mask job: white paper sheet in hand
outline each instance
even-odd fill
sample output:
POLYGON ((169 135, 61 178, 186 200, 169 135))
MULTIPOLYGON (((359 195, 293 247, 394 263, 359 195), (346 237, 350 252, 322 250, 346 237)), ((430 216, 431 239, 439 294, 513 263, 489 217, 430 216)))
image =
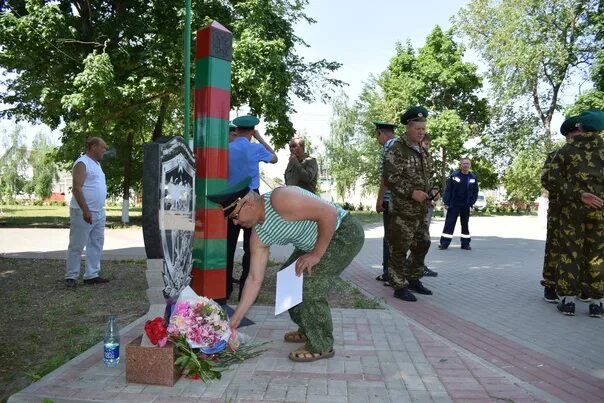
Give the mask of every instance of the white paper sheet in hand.
POLYGON ((296 262, 294 262, 284 269, 280 270, 277 274, 276 287, 275 316, 297 305, 302 302, 303 286, 303 275, 299 277, 296 276, 295 269, 296 262))

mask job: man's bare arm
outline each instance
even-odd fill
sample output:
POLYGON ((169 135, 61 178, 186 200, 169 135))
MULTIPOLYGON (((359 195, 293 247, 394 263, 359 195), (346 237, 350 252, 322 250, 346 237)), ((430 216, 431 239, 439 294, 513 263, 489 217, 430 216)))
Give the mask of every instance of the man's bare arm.
POLYGON ((80 162, 74 166, 72 173, 73 180, 72 185, 72 193, 83 213, 84 220, 90 224, 92 224, 92 218, 86 201, 82 189, 83 185, 86 178, 86 168, 84 163, 80 162))
POLYGON ((314 249, 310 252, 300 257, 296 266, 296 271, 299 276, 305 270, 310 274, 312 269, 322 258, 330 243, 336 228, 337 218, 337 210, 333 206, 322 200, 309 196, 305 195, 294 189, 290 188, 280 188, 273 191, 271 195, 271 203, 275 211, 284 219, 289 221, 308 220, 317 222, 317 228, 318 232, 317 239, 314 249))
POLYGON ((230 325, 234 330, 239 326, 240 322, 255 301, 261 287, 264 278, 266 266, 268 261, 270 248, 262 243, 258 237, 255 231, 252 231, 250 242, 250 249, 251 253, 250 268, 249 274, 246 280, 240 301, 233 316, 230 319, 230 325))

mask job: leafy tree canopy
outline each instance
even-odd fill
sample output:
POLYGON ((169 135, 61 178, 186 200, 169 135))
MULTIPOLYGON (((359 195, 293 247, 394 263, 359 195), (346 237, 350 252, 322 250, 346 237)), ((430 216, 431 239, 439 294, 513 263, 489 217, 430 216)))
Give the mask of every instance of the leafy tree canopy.
MULTIPOLYGON (((62 121, 66 125, 57 159, 68 166, 83 149, 85 137, 91 135, 103 137, 116 151, 113 162, 105 165, 110 192, 128 198, 130 187, 139 188, 142 175, 142 144, 161 135, 174 135, 183 133, 182 89, 183 75, 182 36, 185 15, 182 1, 166 0, 135 1, 31 0, 8 0, 0 4, 0 66, 6 70, 2 83, 8 90, 0 96, 0 101, 12 107, 0 112, 0 116, 44 123, 55 129, 62 121)), ((329 76, 340 64, 324 60, 309 62, 295 53, 295 46, 305 42, 294 34, 293 25, 300 21, 313 22, 303 11, 309 0, 251 0, 211 1, 193 0, 193 27, 201 27, 215 19, 232 31, 234 36, 234 56, 232 66, 232 107, 246 105, 265 118, 275 147, 282 147, 294 133, 288 114, 293 111, 291 97, 296 96, 306 101, 330 97, 332 89, 343 84, 329 76)))
POLYGON ((512 164, 506 171, 503 177, 503 183, 507 192, 508 199, 512 201, 521 203, 534 201, 541 193, 540 171, 545 159, 545 154, 543 148, 538 146, 523 150, 514 160, 512 164))
POLYGON ((25 185, 25 193, 33 194, 40 199, 45 199, 51 195, 53 182, 58 179, 58 170, 57 166, 53 160, 53 155, 55 148, 51 143, 47 135, 40 131, 35 137, 33 141, 28 160, 33 172, 33 178, 25 185))
MULTIPOLYGON (((428 36, 425 45, 416 51, 408 41, 405 45, 397 44, 395 54, 386 70, 377 78, 370 77, 355 105, 360 121, 358 125, 364 135, 361 150, 363 157, 363 170, 358 175, 364 179, 365 188, 378 186, 379 148, 375 139, 375 128, 370 121, 376 119, 397 122, 401 114, 412 105, 424 105, 432 111, 428 123, 428 130, 432 137, 432 150, 439 174, 437 182, 442 183, 449 170, 449 162, 458 158, 462 154, 466 140, 479 134, 488 122, 488 105, 486 99, 480 98, 478 94, 483 85, 475 65, 463 61, 464 47, 454 41, 452 31, 443 31, 438 25, 428 36)), ((404 127, 400 127, 399 132, 404 132, 404 127)))
POLYGON ((24 139, 23 129, 20 125, 15 124, 10 131, 4 131, 2 135, 2 145, 5 150, 4 154, 0 155, 0 198, 3 202, 12 201, 14 197, 24 192, 27 181, 26 175, 27 165, 27 151, 23 143, 24 139))
POLYGON ((330 174, 336 179, 336 194, 342 201, 354 187, 359 177, 363 164, 359 136, 354 134, 358 132, 358 118, 356 108, 348 106, 349 100, 345 93, 341 92, 333 101, 332 106, 333 114, 330 125, 330 137, 327 139, 323 139, 325 146, 327 163, 330 174))
POLYGON ((535 112, 541 121, 546 135, 546 141, 551 142, 551 120, 554 112, 560 108, 560 94, 571 73, 577 69, 586 69, 593 59, 595 52, 602 47, 601 39, 597 40, 594 34, 594 25, 590 21, 591 16, 597 12, 599 0, 472 0, 469 5, 458 12, 456 26, 470 40, 470 46, 478 52, 488 65, 488 77, 497 100, 503 104, 509 105, 523 99, 530 99, 535 112))

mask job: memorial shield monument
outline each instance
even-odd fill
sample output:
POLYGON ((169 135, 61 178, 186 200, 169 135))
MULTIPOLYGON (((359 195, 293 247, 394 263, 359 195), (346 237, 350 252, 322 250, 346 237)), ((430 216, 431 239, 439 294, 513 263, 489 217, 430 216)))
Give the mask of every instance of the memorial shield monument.
POLYGON ((162 138, 162 139, 144 146, 143 205, 143 234, 146 254, 148 259, 148 278, 150 290, 158 297, 155 287, 161 287, 162 300, 152 300, 149 294, 150 304, 161 304, 163 309, 167 301, 175 300, 181 290, 189 284, 192 265, 192 248, 194 225, 194 193, 195 163, 193 155, 181 137, 162 138), (161 267, 161 274, 156 273, 161 267))

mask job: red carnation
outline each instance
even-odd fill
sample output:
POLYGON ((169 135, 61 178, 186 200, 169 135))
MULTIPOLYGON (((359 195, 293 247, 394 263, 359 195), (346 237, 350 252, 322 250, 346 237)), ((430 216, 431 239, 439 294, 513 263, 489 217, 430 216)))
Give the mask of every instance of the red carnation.
POLYGON ((146 321, 144 328, 145 331, 152 344, 162 347, 166 346, 168 335, 167 330, 164 324, 164 320, 160 317, 156 317, 155 319, 146 321))

